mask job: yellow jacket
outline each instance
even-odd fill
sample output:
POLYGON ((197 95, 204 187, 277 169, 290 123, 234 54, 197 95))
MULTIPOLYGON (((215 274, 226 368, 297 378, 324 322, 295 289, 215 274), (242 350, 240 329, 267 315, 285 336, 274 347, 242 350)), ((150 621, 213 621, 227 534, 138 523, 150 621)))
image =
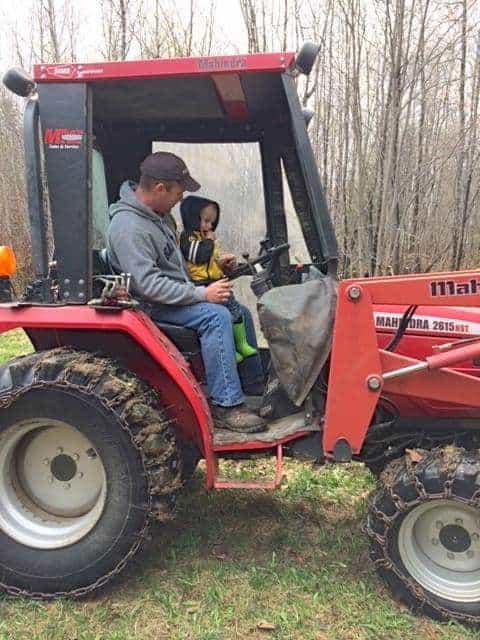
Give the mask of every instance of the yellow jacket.
POLYGON ((224 277, 224 274, 217 262, 219 255, 219 248, 217 240, 203 240, 200 232, 195 231, 188 234, 182 232, 180 239, 180 246, 185 260, 186 268, 192 281, 197 283, 215 281, 224 277))

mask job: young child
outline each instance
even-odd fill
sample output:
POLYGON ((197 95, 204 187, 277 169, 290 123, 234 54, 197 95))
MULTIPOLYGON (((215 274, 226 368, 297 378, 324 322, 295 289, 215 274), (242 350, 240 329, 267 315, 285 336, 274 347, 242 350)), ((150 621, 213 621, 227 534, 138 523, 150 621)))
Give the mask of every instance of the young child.
MULTIPOLYGON (((183 230, 180 236, 180 247, 186 262, 187 270, 193 282, 199 285, 207 285, 226 276, 222 269, 234 264, 236 258, 231 254, 220 255, 215 233, 219 220, 220 208, 217 202, 197 196, 188 196, 182 202, 180 207, 183 226, 183 230)), ((247 343, 245 328, 240 306, 232 294, 225 304, 231 313, 233 322, 233 331, 237 363, 242 362, 244 358, 258 354, 256 350, 247 343)))

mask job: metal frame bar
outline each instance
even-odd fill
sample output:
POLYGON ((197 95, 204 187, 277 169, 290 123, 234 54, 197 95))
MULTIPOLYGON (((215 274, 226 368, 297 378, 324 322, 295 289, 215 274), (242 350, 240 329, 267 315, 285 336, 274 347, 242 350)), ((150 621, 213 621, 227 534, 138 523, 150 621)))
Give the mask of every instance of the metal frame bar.
POLYGON ((217 56, 194 58, 183 58, 93 63, 47 64, 34 64, 34 80, 39 83, 57 82, 87 82, 92 83, 115 79, 150 78, 148 77, 214 74, 223 74, 255 72, 275 72, 282 73, 293 64, 295 56, 293 52, 278 52, 243 55, 217 56))
POLYGON ((64 301, 79 304, 86 303, 91 296, 92 279, 91 224, 91 144, 92 140, 91 121, 92 114, 91 103, 91 89, 85 84, 60 84, 42 84, 38 86, 40 117, 42 128, 45 162, 48 179, 49 192, 59 287, 59 298, 64 301))
MULTIPOLYGON (((288 242, 288 230, 286 218, 281 163, 281 149, 278 144, 278 133, 274 130, 267 130, 260 144, 260 151, 262 167, 263 188, 264 192, 267 235, 273 245, 280 245, 288 242)), ((281 268, 287 268, 290 262, 289 253, 288 250, 279 256, 279 269, 276 269, 274 274, 275 282, 281 284, 281 268)))
POLYGON ((44 204, 44 195, 42 181, 42 169, 40 139, 39 106, 37 99, 29 99, 26 105, 23 118, 24 132, 25 166, 27 197, 30 226, 33 271, 36 279, 40 280, 46 278, 48 274, 48 262, 46 232, 46 224, 44 204))
POLYGON ((285 72, 282 76, 282 81, 291 116, 293 143, 284 147, 282 155, 292 195, 292 199, 300 222, 307 246, 314 262, 321 262, 327 264, 329 273, 336 273, 338 261, 338 248, 334 229, 324 197, 316 162, 308 135, 305 120, 292 75, 285 72), (299 173, 301 177, 301 184, 298 183, 299 173))
MULTIPOLYGON (((215 489, 245 489, 256 490, 260 489, 267 490, 272 490, 279 486, 282 480, 283 460, 283 448, 281 443, 276 446, 275 473, 273 480, 258 480, 254 481, 246 480, 231 480, 216 477, 213 487, 215 489)), ((215 467, 217 472, 218 463, 215 467)))

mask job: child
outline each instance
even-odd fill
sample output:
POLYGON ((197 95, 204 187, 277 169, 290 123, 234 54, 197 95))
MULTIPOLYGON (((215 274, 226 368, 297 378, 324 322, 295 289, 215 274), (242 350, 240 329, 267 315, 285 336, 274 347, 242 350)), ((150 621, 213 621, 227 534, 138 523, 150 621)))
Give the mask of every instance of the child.
MULTIPOLYGON (((219 222, 220 208, 217 202, 208 199, 195 196, 188 196, 182 202, 180 207, 183 226, 183 230, 180 236, 180 247, 186 262, 187 270, 193 282, 199 285, 207 285, 226 276, 222 269, 234 264, 235 258, 232 254, 220 255, 218 244, 215 237, 215 230, 219 222)), ((232 292, 230 299, 225 304, 231 313, 233 322, 233 330, 237 363, 242 362, 244 358, 258 354, 256 350, 247 343, 245 328, 240 306, 234 297, 232 292)))

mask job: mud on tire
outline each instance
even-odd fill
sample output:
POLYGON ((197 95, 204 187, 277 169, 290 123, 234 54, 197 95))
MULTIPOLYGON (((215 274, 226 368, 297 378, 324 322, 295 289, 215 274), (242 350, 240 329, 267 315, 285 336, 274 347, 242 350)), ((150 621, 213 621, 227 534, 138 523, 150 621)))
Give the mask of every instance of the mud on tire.
POLYGON ((427 451, 419 450, 412 456, 405 456, 390 463, 380 477, 378 490, 372 497, 365 529, 370 540, 370 554, 378 572, 396 597, 406 603, 412 609, 439 620, 453 619, 476 626, 480 623, 480 457, 478 453, 450 446, 427 451))
POLYGON ((39 599, 63 596, 81 596, 102 586, 119 573, 139 549, 145 539, 150 517, 162 521, 171 517, 175 501, 175 492, 181 485, 182 467, 174 432, 157 396, 150 387, 110 359, 64 348, 38 353, 11 361, 0 369, 0 477, 0 532, 0 588, 13 595, 25 595, 39 599))

